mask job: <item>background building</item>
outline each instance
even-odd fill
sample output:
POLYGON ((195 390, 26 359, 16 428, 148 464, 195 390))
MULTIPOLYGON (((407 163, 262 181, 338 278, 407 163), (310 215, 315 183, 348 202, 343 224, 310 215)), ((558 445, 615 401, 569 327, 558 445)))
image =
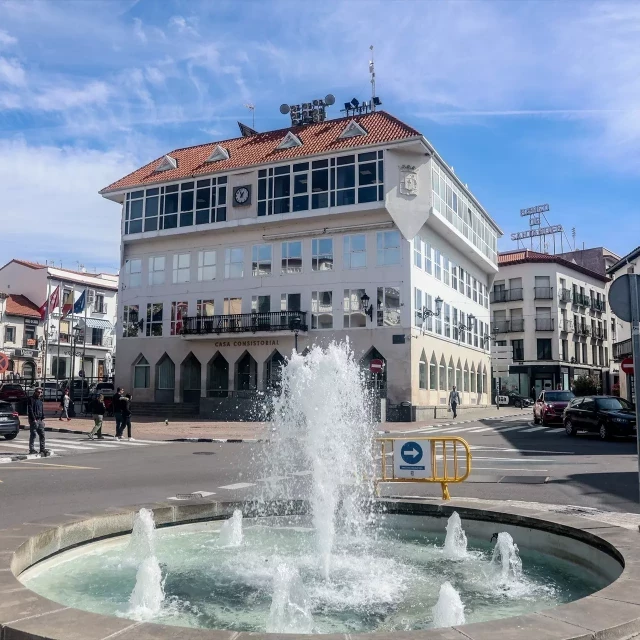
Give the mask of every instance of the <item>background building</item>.
POLYGON ((102 379, 111 375, 115 356, 115 340, 114 323, 117 316, 117 275, 107 274, 91 274, 84 271, 76 271, 14 259, 0 269, 0 291, 27 297, 37 309, 59 288, 59 304, 51 310, 44 322, 40 322, 42 339, 38 345, 38 357, 44 370, 36 375, 65 380, 82 371, 86 378, 102 379), (79 315, 69 313, 63 317, 63 308, 65 304, 72 306, 86 290, 87 302, 86 312, 79 315))
POLYGON ((609 356, 610 352, 609 315, 606 295, 609 278, 605 275, 581 266, 560 256, 519 249, 499 254, 498 261, 500 269, 491 293, 492 313, 492 333, 498 346, 512 346, 514 364, 503 386, 527 396, 538 395, 543 389, 570 389, 574 378, 586 374, 595 375, 600 379, 604 393, 609 392, 609 356))
POLYGON ((419 408, 446 406, 449 388, 457 381, 467 406, 487 404, 489 289, 497 269, 496 250, 500 230, 465 186, 419 132, 381 111, 377 112, 263 133, 247 132, 245 137, 173 151, 102 190, 104 196, 122 205, 122 242, 120 335, 116 382, 134 390, 137 401, 198 403, 206 416, 226 405, 240 408, 242 398, 277 386, 280 365, 293 349, 297 331, 299 348, 348 338, 366 369, 373 358, 386 364, 377 381, 394 405, 406 400, 419 408))

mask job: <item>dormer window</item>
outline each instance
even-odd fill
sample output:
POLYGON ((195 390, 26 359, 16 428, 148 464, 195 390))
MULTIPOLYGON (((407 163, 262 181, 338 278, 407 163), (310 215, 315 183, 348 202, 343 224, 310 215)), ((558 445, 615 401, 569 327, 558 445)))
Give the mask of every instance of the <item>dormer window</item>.
POLYGON ((284 138, 276 148, 277 149, 287 149, 302 146, 302 141, 295 135, 290 130, 284 138))
POLYGON ((366 136, 367 134, 366 130, 359 124, 355 120, 351 120, 351 121, 339 136, 339 139, 343 139, 361 136, 366 136))
POLYGON ((204 162, 210 163, 229 159, 230 155, 227 149, 217 145, 213 151, 204 162))
POLYGON ((160 172, 169 170, 177 168, 178 164, 176 159, 169 155, 165 155, 163 159, 160 163, 155 169, 156 172, 160 172))

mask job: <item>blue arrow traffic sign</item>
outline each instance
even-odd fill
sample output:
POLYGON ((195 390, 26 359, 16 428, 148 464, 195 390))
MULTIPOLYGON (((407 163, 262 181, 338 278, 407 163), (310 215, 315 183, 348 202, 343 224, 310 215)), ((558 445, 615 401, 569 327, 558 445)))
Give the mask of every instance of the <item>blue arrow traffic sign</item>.
POLYGON ((402 458, 405 463, 410 465, 414 465, 418 464, 421 460, 423 456, 423 450, 421 446, 416 442, 407 442, 402 446, 400 454, 402 458))

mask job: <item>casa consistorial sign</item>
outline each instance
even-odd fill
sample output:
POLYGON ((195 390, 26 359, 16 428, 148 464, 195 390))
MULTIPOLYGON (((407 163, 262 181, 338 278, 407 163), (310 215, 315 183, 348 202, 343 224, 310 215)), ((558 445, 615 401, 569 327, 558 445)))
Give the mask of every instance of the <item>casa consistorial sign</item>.
POLYGON ((418 176, 415 165, 400 165, 400 193, 404 195, 414 196, 418 194, 418 176))

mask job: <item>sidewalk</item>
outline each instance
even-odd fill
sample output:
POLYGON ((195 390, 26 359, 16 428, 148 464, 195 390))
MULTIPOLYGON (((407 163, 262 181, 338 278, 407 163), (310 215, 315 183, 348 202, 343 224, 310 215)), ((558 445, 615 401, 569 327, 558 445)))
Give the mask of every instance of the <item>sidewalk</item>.
MULTIPOLYGON (((155 418, 133 415, 132 420, 132 434, 134 438, 149 440, 179 441, 188 440, 213 441, 249 441, 266 440, 269 436, 269 424, 256 422, 219 422, 197 419, 188 419, 166 423, 155 418)), ((492 407, 484 409, 470 409, 459 413, 457 420, 452 420, 452 413, 445 418, 416 422, 400 422, 379 424, 376 429, 381 433, 398 433, 417 430, 429 426, 446 426, 452 424, 461 424, 478 420, 514 416, 532 417, 532 408, 522 410, 511 407, 502 407, 499 411, 492 407)), ((48 431, 55 431, 88 434, 93 427, 93 419, 88 417, 77 417, 68 422, 59 420, 57 415, 47 412, 46 426, 48 431)), ((115 436, 115 418, 104 417, 103 434, 107 436, 115 436)))

